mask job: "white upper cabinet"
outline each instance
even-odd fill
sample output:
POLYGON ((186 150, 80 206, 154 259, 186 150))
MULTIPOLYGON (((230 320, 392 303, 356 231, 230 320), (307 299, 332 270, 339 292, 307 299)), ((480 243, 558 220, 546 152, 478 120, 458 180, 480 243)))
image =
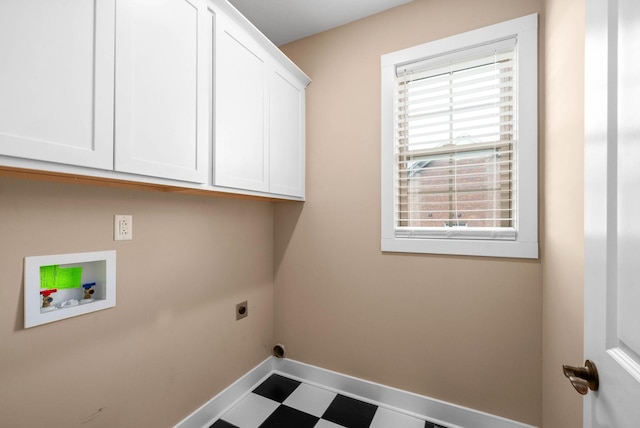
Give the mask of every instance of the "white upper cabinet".
POLYGON ((214 115, 215 119, 214 154, 214 186, 264 192, 276 197, 283 196, 304 199, 305 176, 305 89, 310 80, 263 36, 241 19, 234 19, 232 14, 216 13, 214 21, 214 115))
POLYGON ((269 152, 267 126, 264 120, 268 107, 265 54, 252 37, 225 15, 217 12, 214 23, 215 31, 214 64, 215 81, 214 88, 215 145, 214 185, 264 192, 269 192, 269 152))
POLYGON ((112 170, 113 162, 114 21, 115 15, 115 0, 69 0, 63 1, 15 0, 0 0, 0 154, 8 156, 112 170))
POLYGON ((161 185, 298 200, 304 199, 305 151, 305 89, 310 80, 289 59, 225 0, 0 0, 0 166, 161 185))
POLYGON ((198 0, 118 0, 116 20, 115 171, 200 183, 206 183, 208 178, 209 128, 208 109, 210 86, 208 62, 208 30, 210 26, 203 1, 198 0))
POLYGON ((299 81, 282 67, 277 67, 271 72, 270 91, 269 137, 270 145, 270 193, 280 194, 304 198, 305 188, 305 89, 306 83, 299 81))

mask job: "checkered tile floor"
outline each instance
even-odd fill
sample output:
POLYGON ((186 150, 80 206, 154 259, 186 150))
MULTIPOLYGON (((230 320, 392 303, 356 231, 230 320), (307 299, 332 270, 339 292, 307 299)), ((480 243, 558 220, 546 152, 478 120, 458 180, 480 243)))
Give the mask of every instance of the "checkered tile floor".
POLYGON ((446 428, 436 424, 355 399, 278 375, 273 374, 215 422, 210 428, 270 428, 274 427, 285 428, 446 428))

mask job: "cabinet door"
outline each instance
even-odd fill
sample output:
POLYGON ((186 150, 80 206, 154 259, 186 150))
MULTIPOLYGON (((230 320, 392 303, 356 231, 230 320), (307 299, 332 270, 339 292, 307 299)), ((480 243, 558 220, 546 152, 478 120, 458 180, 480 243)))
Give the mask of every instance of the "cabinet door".
POLYGON ((266 76, 264 55, 251 38, 228 18, 219 13, 215 16, 215 59, 214 63, 215 75, 214 95, 215 99, 215 156, 214 185, 265 192, 269 192, 268 156, 269 150, 266 131, 265 114, 267 106, 266 85, 266 76))
POLYGON ((270 192, 289 196, 304 197, 305 183, 305 88, 282 69, 277 69, 271 74, 270 97, 270 109, 269 113, 270 125, 270 192))
POLYGON ((114 34, 115 0, 48 0, 1 0, 0 8, 0 154, 9 156, 98 168, 113 169, 113 142, 114 34))
POLYGON ((116 39, 116 82, 115 167, 116 171, 201 183, 207 182, 209 122, 207 118, 209 86, 207 82, 207 21, 203 3, 199 0, 117 0, 116 39))

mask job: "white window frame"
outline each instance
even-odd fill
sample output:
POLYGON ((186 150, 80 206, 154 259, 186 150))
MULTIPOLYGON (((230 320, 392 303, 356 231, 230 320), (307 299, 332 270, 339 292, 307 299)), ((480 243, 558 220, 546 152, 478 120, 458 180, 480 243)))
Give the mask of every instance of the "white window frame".
POLYGON ((538 259, 538 38, 538 17, 536 13, 526 16, 387 54, 381 57, 381 204, 381 249, 385 252, 397 252, 523 258, 538 259), (440 56, 463 55, 467 51, 507 38, 516 38, 517 84, 518 138, 515 169, 517 185, 514 222, 516 233, 513 241, 496 238, 472 239, 461 239, 453 233, 446 237, 396 237, 395 200, 395 179, 396 173, 394 105, 396 88, 396 68, 401 65, 440 56))

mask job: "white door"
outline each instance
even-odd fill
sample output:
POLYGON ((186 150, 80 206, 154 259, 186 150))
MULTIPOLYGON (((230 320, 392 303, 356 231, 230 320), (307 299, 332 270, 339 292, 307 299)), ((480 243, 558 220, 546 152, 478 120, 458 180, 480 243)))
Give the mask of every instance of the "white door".
POLYGON ((116 10, 115 167, 116 171, 133 173, 205 184, 208 177, 209 118, 208 109, 210 86, 208 82, 208 34, 210 27, 202 0, 118 0, 116 10))
POLYGON ((585 266, 585 355, 597 365, 600 382, 599 391, 586 394, 584 410, 584 426, 591 428, 636 428, 640 426, 640 71, 640 3, 636 0, 587 0, 586 55, 586 121, 585 266))
POLYGON ((112 170, 113 164, 114 21, 115 17, 115 0, 76 0, 54 1, 24 0, 0 0, 0 154, 8 156, 112 170))

